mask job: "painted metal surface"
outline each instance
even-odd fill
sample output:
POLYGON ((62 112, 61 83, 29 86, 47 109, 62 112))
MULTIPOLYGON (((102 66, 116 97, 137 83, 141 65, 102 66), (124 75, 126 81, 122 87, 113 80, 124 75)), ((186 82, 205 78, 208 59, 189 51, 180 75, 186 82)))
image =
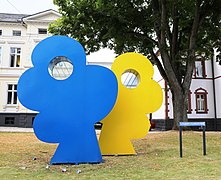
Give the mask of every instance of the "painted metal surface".
POLYGON ((203 131, 203 154, 205 157, 206 153, 206 132, 205 134, 206 130, 206 123, 204 122, 179 122, 179 133, 180 149, 180 158, 184 157, 183 156, 183 152, 182 147, 183 146, 182 139, 182 133, 183 127, 184 127, 188 126, 193 127, 197 126, 202 127, 203 131))
POLYGON ((205 126, 206 125, 205 122, 179 122, 179 126, 183 126, 181 127, 188 126, 205 126))
POLYGON ((108 116, 101 121, 103 125, 99 140, 100 149, 103 155, 119 155, 136 154, 136 153, 130 140, 134 139, 141 138, 146 136, 149 130, 150 126, 149 120, 146 115, 147 114, 154 112, 161 106, 163 97, 162 91, 160 86, 152 79, 154 71, 152 65, 148 59, 144 56, 140 54, 134 53, 126 53, 116 58, 112 66, 112 70, 115 74, 118 80, 118 95, 117 100, 113 109, 108 116), (124 72, 128 72, 128 70, 139 73, 139 82, 137 87, 129 89, 123 85, 121 81, 121 77, 124 72))
POLYGON ((73 39, 63 36, 52 36, 40 42, 33 51, 32 56, 32 62, 34 67, 27 70, 20 78, 18 84, 18 96, 21 103, 28 108, 39 112, 35 119, 33 127, 36 135, 40 140, 49 143, 59 143, 54 155, 51 160, 51 164, 70 163, 78 164, 79 163, 96 163, 103 162, 94 128, 94 124, 104 118, 111 110, 115 103, 117 95, 117 80, 113 72, 105 67, 94 65, 86 65, 86 56, 83 48, 80 43, 73 39), (52 59, 59 56, 68 58, 74 66, 74 71, 66 80, 57 80, 49 74, 48 67, 52 59))

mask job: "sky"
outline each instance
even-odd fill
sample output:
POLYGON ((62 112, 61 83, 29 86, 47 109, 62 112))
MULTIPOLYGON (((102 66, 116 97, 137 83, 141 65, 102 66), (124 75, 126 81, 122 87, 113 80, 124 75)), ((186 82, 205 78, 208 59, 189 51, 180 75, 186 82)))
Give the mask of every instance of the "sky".
MULTIPOLYGON (((53 0, 0 0, 0 13, 6 13, 25 14, 33 14, 50 9, 58 10, 58 7, 53 4, 53 0)), ((90 62, 113 62, 116 56, 113 51, 107 49, 103 49, 99 51, 94 53, 91 53, 91 55, 87 56, 87 61, 90 62)))
POLYGON ((53 4, 53 0, 0 0, 0 13, 9 13, 28 14, 32 14, 43 11, 49 9, 53 9, 55 10, 59 9, 53 4))

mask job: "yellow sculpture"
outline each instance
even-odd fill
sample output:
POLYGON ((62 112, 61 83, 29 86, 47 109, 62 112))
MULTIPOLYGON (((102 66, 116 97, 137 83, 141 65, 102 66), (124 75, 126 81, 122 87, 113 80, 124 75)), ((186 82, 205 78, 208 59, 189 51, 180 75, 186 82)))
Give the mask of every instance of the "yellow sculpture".
POLYGON ((152 79, 154 71, 152 65, 148 59, 144 56, 140 54, 134 53, 126 53, 117 57, 114 62, 112 66, 112 70, 115 74, 117 78, 118 82, 118 96, 114 107, 110 113, 101 121, 103 124, 101 133, 99 139, 99 143, 102 155, 123 155, 136 154, 136 153, 131 142, 132 139, 136 139, 141 138, 146 136, 150 128, 150 123, 147 114, 151 113, 159 109, 162 103, 162 91, 160 86, 152 79), (133 88, 128 88, 124 85, 123 85, 122 81, 130 81, 125 79, 121 80, 122 76, 126 72, 131 72, 138 78, 132 81, 139 81, 137 87, 133 88))

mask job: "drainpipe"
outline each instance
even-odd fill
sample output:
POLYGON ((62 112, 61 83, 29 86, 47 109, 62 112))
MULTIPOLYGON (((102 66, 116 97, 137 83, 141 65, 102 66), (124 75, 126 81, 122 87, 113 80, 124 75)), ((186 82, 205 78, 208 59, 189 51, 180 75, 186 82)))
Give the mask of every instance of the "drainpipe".
POLYGON ((216 131, 217 129, 217 110, 216 101, 216 97, 215 82, 214 67, 214 54, 213 52, 211 59, 212 73, 213 88, 214 102, 214 127, 216 131))

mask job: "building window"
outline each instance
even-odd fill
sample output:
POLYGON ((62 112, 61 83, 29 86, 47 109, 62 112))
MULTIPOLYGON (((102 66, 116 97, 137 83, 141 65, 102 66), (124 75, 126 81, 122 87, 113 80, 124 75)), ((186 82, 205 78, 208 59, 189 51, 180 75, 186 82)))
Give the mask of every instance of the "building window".
POLYGON ((14 47, 10 49, 10 67, 19 67, 20 66, 21 52, 21 48, 14 48, 14 47))
POLYGON ((33 125, 35 117, 32 117, 32 125, 33 125))
POLYGON ((38 29, 38 34, 47 34, 47 29, 41 28, 38 29))
POLYGON ((15 124, 15 117, 5 117, 5 124, 7 125, 11 125, 15 124))
POLYGON ((191 114, 192 113, 191 104, 191 93, 192 95, 191 91, 189 91, 187 101, 187 113, 191 114))
POLYGON ((13 36, 21 36, 21 31, 19 30, 13 30, 13 36))
POLYGON ((128 69, 130 70, 127 70, 122 74, 121 79, 121 83, 127 88, 136 88, 139 84, 140 80, 140 76, 138 72, 137 71, 133 69, 128 69))
POLYGON ((2 36, 2 30, 0 30, 0 36, 2 36))
POLYGON ((196 113, 208 113, 207 104, 207 93, 208 95, 207 91, 201 88, 200 88, 195 91, 196 97, 196 113))
POLYGON ((17 85, 15 84, 8 84, 7 100, 7 104, 10 105, 16 105, 17 103, 17 85))
POLYGON ((195 78, 205 78, 206 77, 205 68, 205 61, 203 60, 199 60, 195 61, 195 78))

